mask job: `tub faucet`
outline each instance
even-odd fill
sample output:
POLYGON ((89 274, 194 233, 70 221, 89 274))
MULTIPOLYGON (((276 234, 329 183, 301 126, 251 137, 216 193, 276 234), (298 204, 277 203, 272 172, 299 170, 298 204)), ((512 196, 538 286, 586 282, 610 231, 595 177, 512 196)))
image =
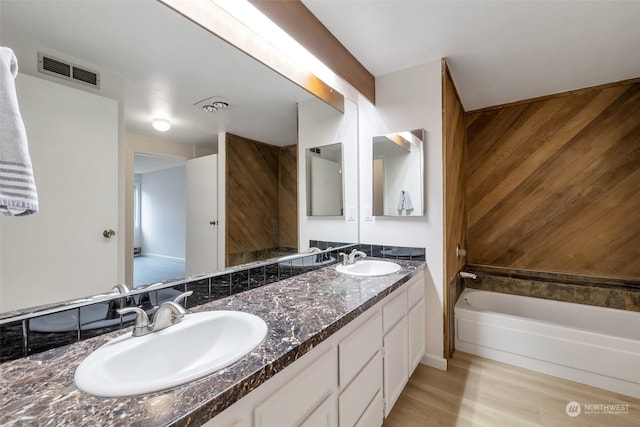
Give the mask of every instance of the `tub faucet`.
POLYGON ((168 301, 163 303, 158 307, 151 323, 145 311, 137 307, 130 307, 117 310, 118 314, 124 315, 130 313, 136 313, 137 315, 132 335, 135 337, 143 336, 169 327, 182 321, 187 311, 178 302, 194 293, 190 291, 181 294, 172 301, 168 301))
POLYGON ((461 278, 468 278, 474 280, 478 279, 476 274, 464 271, 460 271, 459 275, 460 275, 461 278))

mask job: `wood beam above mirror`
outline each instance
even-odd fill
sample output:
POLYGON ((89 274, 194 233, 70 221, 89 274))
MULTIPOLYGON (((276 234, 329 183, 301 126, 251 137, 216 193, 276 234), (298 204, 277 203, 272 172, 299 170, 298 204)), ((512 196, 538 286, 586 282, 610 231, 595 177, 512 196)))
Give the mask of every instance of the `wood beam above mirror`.
POLYGON ((331 87, 306 68, 278 49, 257 33, 234 17, 222 8, 211 1, 175 0, 157 0, 159 1, 216 36, 242 51, 327 103, 338 110, 344 113, 344 96, 335 89, 331 87))
POLYGON ((348 82, 375 105, 375 78, 340 42, 315 16, 300 0, 273 1, 265 0, 249 0, 253 5, 289 34, 333 71, 348 82))

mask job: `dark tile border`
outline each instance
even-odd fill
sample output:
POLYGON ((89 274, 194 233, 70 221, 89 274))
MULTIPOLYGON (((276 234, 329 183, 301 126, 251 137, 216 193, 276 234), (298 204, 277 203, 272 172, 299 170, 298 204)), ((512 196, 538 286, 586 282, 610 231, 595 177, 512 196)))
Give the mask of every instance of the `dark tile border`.
MULTIPOLYGON (((251 263, 244 266, 233 267, 228 271, 212 275, 165 284, 161 287, 127 297, 115 297, 95 303, 90 303, 49 314, 35 314, 16 321, 6 320, 0 326, 0 363, 31 355, 132 326, 134 317, 129 314, 125 319, 114 311, 118 308, 128 306, 138 306, 146 310, 150 317, 154 311, 154 307, 165 301, 171 300, 180 293, 190 291, 194 293, 183 302, 187 309, 238 293, 266 285, 310 271, 316 267, 311 267, 311 262, 316 259, 317 253, 306 257, 302 268, 294 268, 282 265, 276 261, 256 263, 251 263), (68 322, 74 325, 65 330, 50 332, 35 329, 29 324, 33 318, 41 324, 51 318, 50 322, 68 322), (87 314, 93 310, 104 312, 104 318, 115 321, 107 326, 95 328, 85 326, 87 314)), ((350 245, 336 242, 322 242, 322 249, 350 245)), ((338 262, 338 250, 325 252, 334 258, 332 263, 338 262)))
POLYGON ((464 286, 471 288, 511 294, 589 305, 634 311, 640 311, 640 281, 615 278, 574 275, 499 268, 495 267, 468 265, 465 270, 477 274, 477 279, 464 279, 464 286))

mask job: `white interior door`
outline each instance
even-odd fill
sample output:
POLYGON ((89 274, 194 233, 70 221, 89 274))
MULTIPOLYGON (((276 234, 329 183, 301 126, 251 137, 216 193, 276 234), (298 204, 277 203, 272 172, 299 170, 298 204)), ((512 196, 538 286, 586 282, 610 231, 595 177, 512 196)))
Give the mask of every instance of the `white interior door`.
POLYGON ((111 290, 117 280, 118 217, 117 182, 118 160, 118 106, 117 101, 21 73, 16 80, 19 105, 25 123, 39 200, 40 212, 35 215, 1 219, 0 311, 4 311, 86 296, 111 290), (117 232, 112 238, 103 238, 103 231, 110 229, 117 232))
POLYGON ((186 262, 185 268, 187 275, 214 272, 218 270, 218 239, 219 225, 217 203, 217 155, 210 155, 187 161, 186 175, 187 195, 186 262))

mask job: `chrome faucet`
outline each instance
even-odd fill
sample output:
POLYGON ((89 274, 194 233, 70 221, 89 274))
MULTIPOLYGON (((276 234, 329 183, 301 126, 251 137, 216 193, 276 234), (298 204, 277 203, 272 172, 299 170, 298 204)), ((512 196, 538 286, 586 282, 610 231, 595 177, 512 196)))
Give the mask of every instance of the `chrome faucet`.
POLYGON ((347 265, 354 264, 356 260, 356 257, 365 258, 367 257, 366 253, 363 252, 355 249, 353 249, 351 253, 347 255, 347 254, 341 252, 339 255, 342 259, 342 263, 343 265, 347 265))
POLYGON ((469 278, 473 280, 475 280, 477 279, 477 275, 473 273, 464 271, 460 271, 459 274, 461 278, 469 278))
POLYGON ((161 304, 157 309, 153 317, 153 322, 151 323, 146 312, 140 308, 136 307, 130 307, 117 310, 118 314, 124 315, 130 313, 136 313, 137 315, 132 335, 135 337, 143 336, 169 327, 182 321, 187 311, 178 302, 194 293, 190 291, 181 294, 172 301, 168 301, 161 304))

